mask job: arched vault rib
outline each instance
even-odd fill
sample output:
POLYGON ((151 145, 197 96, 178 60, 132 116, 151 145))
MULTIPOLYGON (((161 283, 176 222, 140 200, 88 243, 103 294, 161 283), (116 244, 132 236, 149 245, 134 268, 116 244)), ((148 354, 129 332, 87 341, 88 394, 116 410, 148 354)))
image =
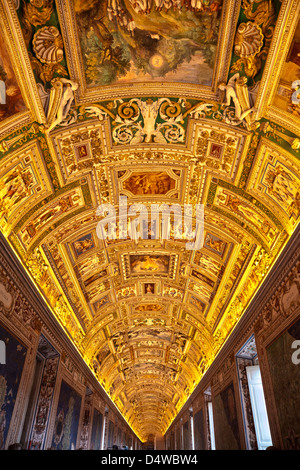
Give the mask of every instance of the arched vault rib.
MULTIPOLYGON (((20 43, 14 64, 24 93, 39 97, 35 82, 28 83, 28 77, 35 74, 56 99, 50 99, 49 128, 43 127, 47 120, 36 107, 1 121, 0 165, 0 226, 43 295, 54 315, 99 381, 137 430, 144 435, 163 431, 195 387, 241 316, 299 220, 299 161, 291 134, 295 124, 288 131, 264 119, 258 122, 253 109, 241 122, 236 118, 234 104, 221 106, 218 84, 230 69, 230 54, 223 54, 235 41, 239 18, 255 21, 264 36, 265 20, 271 21, 270 35, 275 24, 273 1, 269 2, 262 19, 248 8, 237 11, 234 0, 219 1, 196 12, 188 1, 170 15, 168 1, 156 12, 154 1, 147 2, 151 11, 142 11, 141 2, 126 2, 126 21, 113 11, 112 2, 101 2, 102 18, 95 21, 96 2, 54 1, 52 32, 59 22, 58 37, 67 61, 58 63, 46 75, 43 58, 33 46, 31 66, 24 51, 35 35, 34 44, 48 25, 33 26, 28 10, 43 18, 45 7, 25 7, 17 13, 10 2, 1 1, 10 16, 3 23, 8 49, 13 52, 12 37, 20 43), (186 240, 178 240, 173 225, 168 239, 100 239, 97 234, 98 221, 97 208, 106 203, 119 210, 120 195, 126 195, 128 203, 179 205, 203 203, 204 207, 204 244, 196 253, 186 249, 186 240), (186 33, 182 15, 207 34, 203 48, 199 38, 191 45, 189 36, 183 40, 190 44, 177 48, 191 56, 189 78, 194 83, 183 83, 180 53, 170 81, 161 55, 157 54, 145 64, 160 81, 140 82, 122 76, 133 64, 118 65, 119 55, 115 47, 119 40, 114 34, 115 20, 122 31, 130 24, 130 40, 149 57, 143 42, 137 40, 132 14, 142 36, 146 34, 151 44, 165 40, 174 45, 173 20, 186 33), (196 44, 205 56, 207 44, 216 49, 217 64, 211 64, 205 87, 198 83, 192 72, 195 57, 191 48, 196 44), (63 92, 65 83, 60 77, 69 75, 79 81, 68 88, 73 100, 67 120, 58 122, 54 118, 60 107, 59 89, 63 92), (89 41, 102 42, 107 55, 94 57, 89 41), (113 75, 98 73, 106 60, 116 67, 113 75), (149 24, 153 25, 155 34, 148 35, 149 24), (51 72, 58 71, 54 87, 51 72), (79 29, 85 41, 79 41, 79 29), (21 37, 25 27, 25 43, 21 37)), ((251 72, 255 93, 267 95, 269 86, 257 91, 255 72, 263 65, 256 63, 253 70, 238 70, 242 78, 235 86, 235 93, 247 101, 249 97, 249 77, 243 73, 251 72)), ((24 103, 32 104, 32 97, 24 96, 24 103)), ((233 67, 238 69, 242 61, 238 58, 233 67)))

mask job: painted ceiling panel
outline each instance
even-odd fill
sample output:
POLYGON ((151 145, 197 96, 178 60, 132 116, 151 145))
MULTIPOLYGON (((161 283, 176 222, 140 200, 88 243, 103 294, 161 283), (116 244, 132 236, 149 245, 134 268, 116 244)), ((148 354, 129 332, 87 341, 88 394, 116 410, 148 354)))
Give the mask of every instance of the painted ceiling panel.
POLYGON ((101 384, 135 432, 144 441, 148 435, 164 433, 213 361, 298 224, 300 212, 299 105, 294 81, 298 79, 299 3, 291 0, 235 0, 106 0, 22 0, 0 1, 0 18, 5 40, 0 49, 0 220, 1 229, 48 304, 51 311, 101 384), (195 206, 200 203, 204 206, 203 243, 194 249, 187 249, 188 227, 178 227, 174 213, 156 238, 154 226, 147 222, 143 228, 143 237, 134 237, 135 211, 126 214, 125 236, 119 224, 113 225, 113 215, 122 209, 120 198, 126 198, 129 209, 138 204, 149 214, 154 206, 192 207, 191 220, 195 222, 195 206), (103 217, 98 206, 108 204, 111 210, 106 237, 99 236, 99 223, 103 217), (271 69, 275 60, 279 61, 274 44, 282 51, 278 67, 271 69), (289 74, 284 73, 290 63, 294 64, 289 74), (284 36, 287 26, 290 32, 287 42, 284 36))

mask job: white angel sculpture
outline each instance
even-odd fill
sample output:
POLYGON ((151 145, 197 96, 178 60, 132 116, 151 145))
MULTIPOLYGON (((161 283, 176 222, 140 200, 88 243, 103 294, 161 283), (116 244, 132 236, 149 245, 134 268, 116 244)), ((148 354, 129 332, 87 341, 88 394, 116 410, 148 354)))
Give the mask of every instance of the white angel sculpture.
POLYGON ((249 104, 249 96, 245 81, 245 77, 240 77, 239 73, 235 73, 229 80, 227 84, 225 82, 221 82, 218 86, 219 90, 225 91, 225 98, 223 106, 230 106, 232 99, 235 109, 235 115, 236 119, 240 122, 244 120, 251 113, 255 113, 256 109, 253 107, 247 109, 243 111, 242 108, 241 101, 243 98, 244 104, 249 104))
POLYGON ((69 113, 72 103, 74 99, 74 91, 78 88, 78 84, 75 82, 64 78, 58 77, 53 84, 50 94, 50 99, 47 118, 48 124, 46 130, 48 133, 52 130, 58 125, 62 123, 67 117, 69 113))

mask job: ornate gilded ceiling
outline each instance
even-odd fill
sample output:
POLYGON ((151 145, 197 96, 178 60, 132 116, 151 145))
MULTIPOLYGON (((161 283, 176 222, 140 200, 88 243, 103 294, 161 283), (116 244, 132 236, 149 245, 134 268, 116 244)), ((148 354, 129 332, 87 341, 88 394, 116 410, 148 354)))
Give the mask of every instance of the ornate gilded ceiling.
POLYGON ((299 109, 298 95, 300 36, 298 23, 300 5, 297 0, 136 0, 0 0, 1 28, 5 36, 0 45, 0 223, 2 231, 33 279, 54 315, 122 414, 143 441, 150 434, 164 433, 211 363, 238 321, 298 223, 300 214, 299 109), (152 239, 150 230, 146 239, 98 238, 99 205, 106 203, 118 209, 119 199, 126 196, 129 204, 204 205, 204 241, 201 250, 187 250, 185 236, 180 238, 172 228, 168 239, 152 239))

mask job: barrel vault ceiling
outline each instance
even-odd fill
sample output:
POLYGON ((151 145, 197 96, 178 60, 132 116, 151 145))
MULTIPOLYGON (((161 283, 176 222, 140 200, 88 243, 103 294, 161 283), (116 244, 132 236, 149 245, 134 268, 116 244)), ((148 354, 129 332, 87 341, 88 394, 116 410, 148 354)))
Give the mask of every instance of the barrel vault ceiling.
POLYGON ((300 52, 299 1, 289 0, 0 0, 0 24, 4 39, 0 44, 0 220, 1 230, 30 275, 55 317, 129 424, 143 441, 150 434, 164 433, 215 358, 298 224, 300 211, 300 186, 299 138, 300 107, 297 90, 300 85, 300 52), (96 207, 107 202, 118 210, 119 196, 126 196, 129 204, 181 204, 204 204, 204 231, 203 248, 186 250, 186 240, 171 229, 169 239, 99 239, 96 230, 100 217, 96 207), (238 101, 229 100, 228 89, 238 101))

